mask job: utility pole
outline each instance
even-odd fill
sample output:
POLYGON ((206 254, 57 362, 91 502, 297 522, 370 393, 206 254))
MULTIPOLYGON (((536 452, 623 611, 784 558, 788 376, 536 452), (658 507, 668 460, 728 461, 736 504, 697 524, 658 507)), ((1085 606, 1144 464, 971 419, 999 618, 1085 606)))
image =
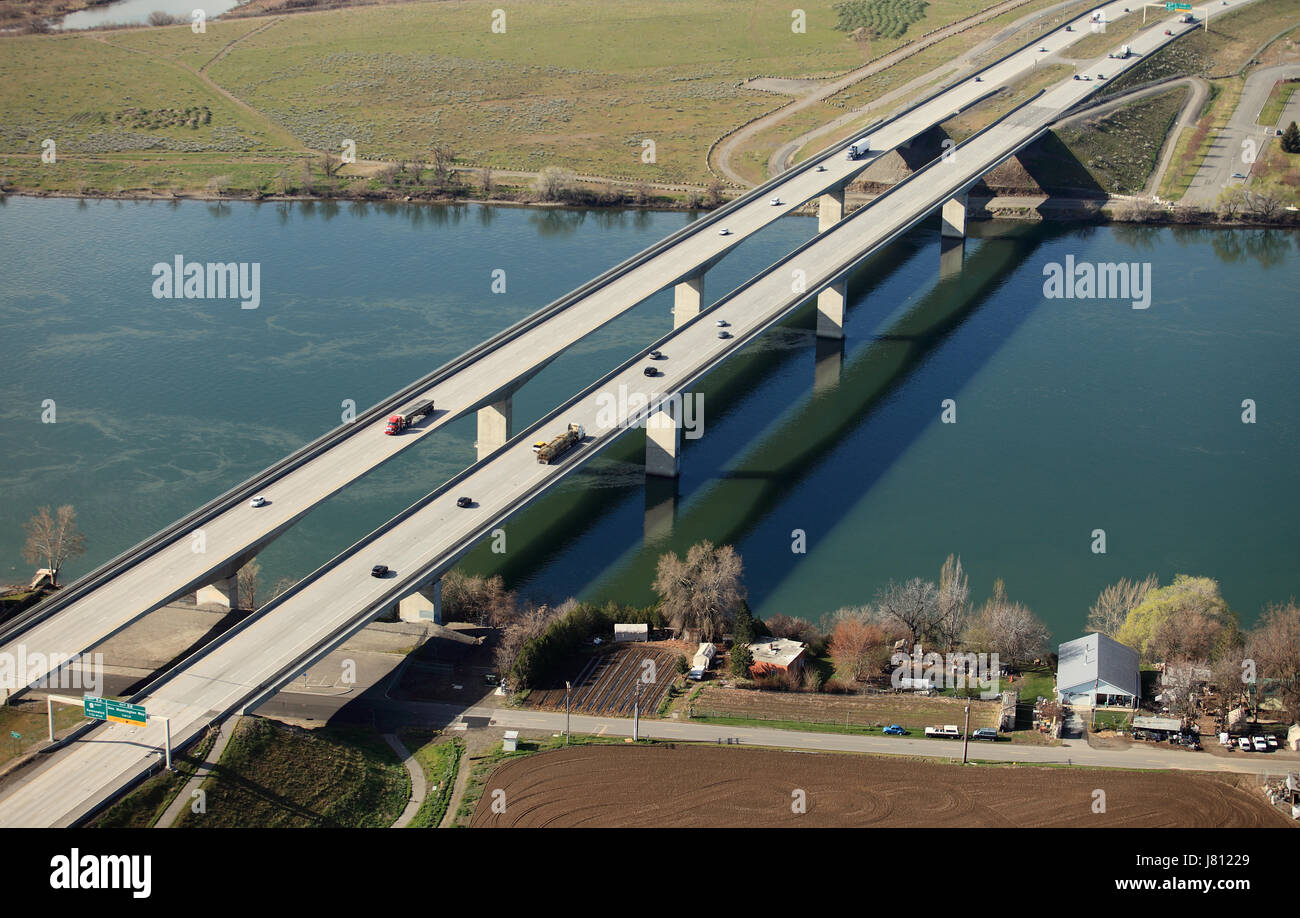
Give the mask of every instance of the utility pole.
POLYGON ((634 729, 633 738, 634 742, 639 741, 639 706, 642 688, 642 682, 638 680, 635 687, 634 700, 634 729))
POLYGON ((968 703, 965 707, 965 725, 963 735, 963 764, 967 764, 967 754, 969 739, 969 719, 970 707, 968 703))
POLYGON ((570 714, 571 682, 566 681, 566 695, 565 699, 566 715, 565 740, 564 745, 567 747, 569 743, 570 727, 570 714))

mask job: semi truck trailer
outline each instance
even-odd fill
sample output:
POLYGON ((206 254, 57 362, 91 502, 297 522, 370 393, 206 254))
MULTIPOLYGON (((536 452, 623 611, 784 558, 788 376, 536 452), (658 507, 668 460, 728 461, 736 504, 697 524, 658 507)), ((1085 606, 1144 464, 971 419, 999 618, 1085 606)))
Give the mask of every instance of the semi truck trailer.
POLYGON ((535 447, 539 464, 548 464, 563 454, 583 439, 585 432, 582 426, 570 423, 564 433, 545 443, 535 447))
POLYGON ((403 414, 393 414, 387 420, 384 431, 385 435, 395 435, 410 426, 417 420, 431 414, 435 408, 433 400, 427 400, 410 411, 403 414))

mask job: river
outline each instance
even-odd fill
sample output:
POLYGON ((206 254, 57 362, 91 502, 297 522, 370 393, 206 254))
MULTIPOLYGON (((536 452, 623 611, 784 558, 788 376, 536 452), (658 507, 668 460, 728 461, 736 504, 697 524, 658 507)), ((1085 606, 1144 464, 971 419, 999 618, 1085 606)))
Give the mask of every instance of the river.
MULTIPOLYGON (((465 563, 541 601, 576 596, 645 603, 657 555, 707 537, 739 549, 754 611, 812 617, 866 602, 889 578, 936 577, 946 554, 960 554, 979 600, 999 577, 1063 639, 1076 636, 1099 589, 1122 576, 1197 574, 1215 577, 1244 622, 1297 592, 1295 554, 1300 542, 1300 385, 1293 367, 1300 342, 1296 232, 974 223, 961 277, 940 280, 937 225, 913 230, 853 276, 843 356, 816 343, 807 307, 703 382, 704 436, 685 442, 680 481, 646 485, 637 463, 643 435, 634 433, 509 524, 506 555, 476 550, 465 563), (1043 265, 1074 261, 1149 263, 1153 297, 1147 310, 1118 299, 1045 299, 1043 265), (1257 423, 1242 424, 1244 399, 1254 400, 1257 423), (954 402, 956 423, 942 423, 941 403, 954 402), (1106 552, 1095 552, 1095 530, 1105 530, 1106 552)), ((346 399, 363 408, 691 220, 685 213, 407 205, 82 201, 9 197, 0 206, 0 322, 10 343, 0 382, 0 561, 7 581, 24 579, 21 524, 40 504, 75 504, 90 550, 65 570, 74 578, 338 423, 346 399), (152 266, 181 254, 188 260, 258 263, 261 303, 154 298, 152 266), (491 292, 495 270, 505 271, 506 293, 491 292)), ((473 419, 461 420, 328 501, 262 554, 263 580, 301 576, 473 460, 473 419)), ((657 294, 556 360, 515 396, 516 430, 671 328, 671 293, 657 294)), ((716 299, 815 232, 815 219, 789 216, 738 247, 707 275, 705 298, 716 299)))

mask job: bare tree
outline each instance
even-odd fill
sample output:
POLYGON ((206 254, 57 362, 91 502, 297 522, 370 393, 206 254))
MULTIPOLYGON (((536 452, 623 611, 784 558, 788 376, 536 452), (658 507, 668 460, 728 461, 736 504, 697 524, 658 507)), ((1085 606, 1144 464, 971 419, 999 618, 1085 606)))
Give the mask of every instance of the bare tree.
POLYGON ((1216 204, 1216 211, 1221 219, 1230 221, 1236 219, 1246 205, 1246 192, 1243 186, 1235 184, 1221 191, 1216 204))
POLYGON ((29 563, 41 565, 50 572, 51 586, 58 587, 58 574, 66 562, 84 554, 86 549, 86 539, 77 527, 75 508, 71 505, 61 505, 52 516, 49 506, 42 506, 24 525, 26 537, 21 556, 29 563))
POLYGON ((711 641, 722 637, 745 596, 741 581, 743 565, 740 557, 730 545, 716 547, 707 540, 691 546, 684 561, 671 551, 659 557, 653 588, 660 595, 661 609, 670 626, 679 633, 686 629, 699 629, 704 640, 711 641))
POLYGON ((1277 217, 1284 205, 1283 198, 1273 189, 1266 189, 1259 192, 1253 192, 1249 194, 1247 205, 1253 217, 1265 221, 1272 221, 1277 217))
POLYGON ((534 183, 534 190, 543 201, 560 201, 565 199, 573 190, 575 179, 573 173, 555 166, 549 166, 542 169, 534 183))
POLYGON ((255 611, 258 607, 257 601, 261 586, 260 565, 256 559, 252 559, 237 572, 237 603, 240 609, 255 611))
POLYGON ((1166 666, 1161 683, 1161 692, 1164 703, 1168 706, 1170 713, 1179 718, 1187 718, 1194 715, 1193 692, 1197 680, 1196 675, 1197 667, 1185 662, 1166 666))
POLYGON ((963 569, 960 558, 950 554, 945 561, 941 569, 938 591, 938 612, 934 629, 935 637, 945 650, 952 650, 957 646, 965 629, 970 609, 968 578, 963 569))
POLYGON ((504 678, 510 675, 524 647, 528 642, 544 633, 552 621, 569 612, 576 603, 571 599, 554 609, 546 605, 535 607, 530 606, 515 616, 513 620, 501 629, 498 641, 493 653, 493 661, 499 675, 504 678))
POLYGON ((994 584, 993 594, 973 618, 967 633, 967 644, 997 653, 1005 662, 1014 663, 1034 658, 1046 648, 1049 636, 1047 628, 1024 604, 1009 600, 1003 580, 999 579, 994 584))
POLYGON ((885 639, 882 630, 861 614, 845 614, 837 622, 831 634, 829 650, 837 672, 846 675, 853 681, 861 681, 867 678, 883 661, 885 639))
POLYGON ((906 631, 909 645, 914 645, 931 636, 938 622, 940 604, 938 588, 931 582, 914 578, 901 585, 892 580, 878 592, 875 605, 880 614, 906 631))
POLYGON ((1087 622, 1087 630, 1101 633, 1113 638, 1117 635, 1131 610, 1139 604, 1151 589, 1158 588, 1159 583, 1156 574, 1150 574, 1141 581, 1125 578, 1103 589, 1090 610, 1087 622))
POLYGON ((516 596, 505 589, 503 579, 499 574, 486 578, 466 574, 454 568, 443 575, 442 582, 442 605, 445 621, 465 621, 480 625, 498 627, 514 619, 516 615, 516 596))
POLYGON ((1247 640, 1247 656, 1255 662, 1259 684, 1264 687, 1266 679, 1268 691, 1275 693, 1291 723, 1300 723, 1300 609, 1293 598, 1285 605, 1271 605, 1266 610, 1247 640))
POLYGON ((778 613, 766 619, 765 623, 772 636, 798 641, 808 645, 810 654, 817 657, 825 648, 827 637, 817 626, 805 619, 792 617, 778 613))
POLYGON ((480 172, 480 181, 485 197, 491 197, 495 187, 493 171, 490 166, 485 166, 480 172))

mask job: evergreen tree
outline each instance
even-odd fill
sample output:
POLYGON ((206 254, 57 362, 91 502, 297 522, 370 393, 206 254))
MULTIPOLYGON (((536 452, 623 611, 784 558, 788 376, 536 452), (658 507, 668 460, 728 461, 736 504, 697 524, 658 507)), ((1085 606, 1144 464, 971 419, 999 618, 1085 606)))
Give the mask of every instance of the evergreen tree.
POLYGON ((739 678, 749 678, 750 674, 749 670, 753 663, 753 657, 748 645, 742 644, 735 644, 731 651, 731 670, 733 675, 739 678))
POLYGON ((1300 129, 1295 121, 1292 121, 1283 133, 1281 140, 1281 147, 1286 153, 1293 154, 1300 153, 1300 129))

